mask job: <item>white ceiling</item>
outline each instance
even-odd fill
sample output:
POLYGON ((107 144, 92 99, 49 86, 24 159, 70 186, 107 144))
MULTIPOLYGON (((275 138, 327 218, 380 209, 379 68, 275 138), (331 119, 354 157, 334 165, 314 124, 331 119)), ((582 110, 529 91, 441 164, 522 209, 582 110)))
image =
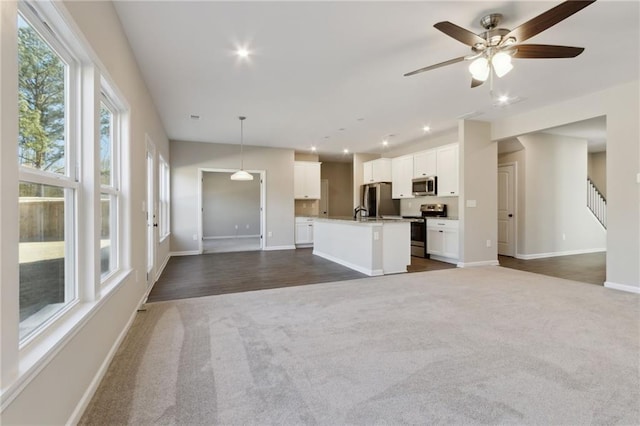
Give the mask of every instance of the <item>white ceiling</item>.
POLYGON ((405 72, 471 53, 468 47, 433 28, 434 23, 447 20, 480 34, 479 18, 492 11, 505 15, 501 27, 512 29, 560 2, 525 1, 362 2, 233 2, 135 1, 114 3, 170 139, 238 144, 240 137, 239 115, 245 115, 244 144, 292 148, 305 153, 315 144, 321 155, 339 153, 346 148, 353 152, 383 152, 382 140, 387 138, 392 147, 424 137, 423 125, 430 125, 434 134, 455 128, 457 117, 474 112, 477 119, 490 121, 639 78, 639 2, 600 0, 526 42, 586 47, 585 53, 573 59, 514 59, 514 70, 494 83, 494 92, 522 99, 507 107, 494 107, 487 84, 471 90, 467 63, 459 63, 410 77, 402 77, 405 72), (238 46, 246 46, 252 53, 248 60, 239 60, 233 53, 238 46), (200 120, 190 119, 191 114, 200 115, 200 120))

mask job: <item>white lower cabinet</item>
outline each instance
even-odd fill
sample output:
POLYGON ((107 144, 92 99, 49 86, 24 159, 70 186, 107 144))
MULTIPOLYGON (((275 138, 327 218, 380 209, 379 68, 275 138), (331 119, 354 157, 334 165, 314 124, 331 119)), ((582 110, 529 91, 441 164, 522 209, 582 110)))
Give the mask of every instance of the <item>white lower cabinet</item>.
POLYGON ((313 223, 314 219, 307 217, 296 217, 295 230, 295 245, 313 245, 313 223))
POLYGON ((459 228, 458 220, 427 219, 427 253, 433 256, 435 259, 442 258, 441 260, 448 261, 455 264, 459 256, 459 246, 458 242, 459 228))

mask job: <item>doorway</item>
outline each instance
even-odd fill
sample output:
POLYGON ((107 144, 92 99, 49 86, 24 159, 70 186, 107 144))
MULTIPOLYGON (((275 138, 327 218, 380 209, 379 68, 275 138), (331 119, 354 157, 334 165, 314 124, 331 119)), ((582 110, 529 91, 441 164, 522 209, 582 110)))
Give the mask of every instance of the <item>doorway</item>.
POLYGON ((199 169, 199 209, 200 214, 199 227, 199 250, 201 254, 260 250, 264 249, 265 203, 265 171, 247 171, 255 178, 251 181, 230 181, 230 175, 236 170, 218 169, 199 169))
POLYGON ((516 253, 517 228, 516 223, 516 199, 517 195, 516 180, 517 163, 506 163, 499 165, 498 170, 498 238, 497 242, 498 246, 498 254, 506 256, 515 257, 516 253))

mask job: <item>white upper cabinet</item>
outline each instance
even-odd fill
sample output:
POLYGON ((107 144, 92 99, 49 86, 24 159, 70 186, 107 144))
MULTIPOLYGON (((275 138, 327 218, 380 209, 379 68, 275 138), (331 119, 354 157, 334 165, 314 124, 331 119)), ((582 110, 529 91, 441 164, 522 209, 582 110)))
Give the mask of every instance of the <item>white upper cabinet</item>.
POLYGON ((363 183, 365 184, 381 182, 392 182, 392 172, 391 159, 387 158, 381 158, 372 161, 364 162, 363 165, 363 183))
POLYGON ((437 176, 437 159, 436 161, 437 154, 435 149, 432 150, 421 152, 414 154, 413 167, 413 177, 416 178, 430 176, 437 176))
POLYGON ((391 165, 392 173, 392 199, 409 198, 414 198, 412 191, 412 178, 414 174, 414 156, 409 155, 407 156, 397 157, 392 159, 391 165))
POLYGON ((320 199, 321 193, 321 186, 320 177, 321 175, 320 162, 295 161, 294 164, 294 199, 320 199))
POLYGON ((457 196, 459 183, 458 178, 459 159, 458 156, 458 143, 443 146, 436 149, 437 171, 437 196, 457 196))

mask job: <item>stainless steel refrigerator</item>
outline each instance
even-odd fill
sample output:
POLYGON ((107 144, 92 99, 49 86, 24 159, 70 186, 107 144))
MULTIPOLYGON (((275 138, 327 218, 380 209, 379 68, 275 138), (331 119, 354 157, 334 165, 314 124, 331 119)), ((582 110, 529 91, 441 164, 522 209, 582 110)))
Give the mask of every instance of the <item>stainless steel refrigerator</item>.
POLYGON ((396 216, 400 215, 400 201, 392 199, 391 183, 374 183, 361 186, 362 206, 367 210, 368 216, 373 217, 392 216, 396 216))

